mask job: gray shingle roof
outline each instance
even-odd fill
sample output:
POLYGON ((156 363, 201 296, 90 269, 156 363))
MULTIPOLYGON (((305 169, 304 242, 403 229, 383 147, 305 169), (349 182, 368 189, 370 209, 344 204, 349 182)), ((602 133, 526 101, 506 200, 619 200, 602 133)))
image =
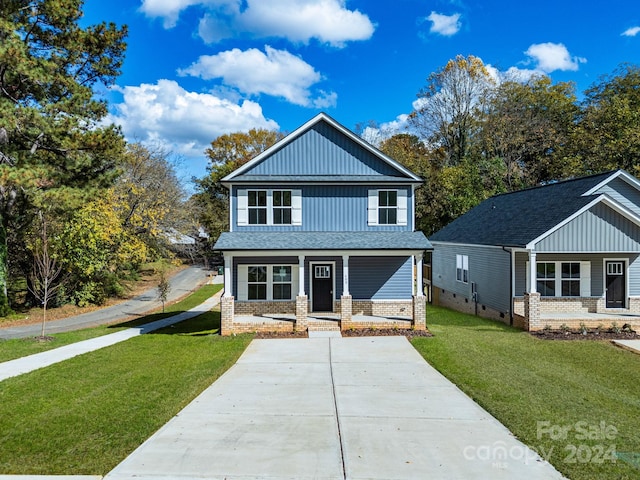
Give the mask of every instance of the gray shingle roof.
POLYGON ((387 232, 368 232, 226 232, 222 233, 214 246, 214 250, 248 250, 252 251, 265 250, 427 250, 433 248, 422 232, 399 231, 387 232))
POLYGON ((432 242, 451 242, 456 243, 523 247, 594 200, 595 195, 581 196, 614 173, 609 172, 555 183, 491 197, 429 237, 432 242))

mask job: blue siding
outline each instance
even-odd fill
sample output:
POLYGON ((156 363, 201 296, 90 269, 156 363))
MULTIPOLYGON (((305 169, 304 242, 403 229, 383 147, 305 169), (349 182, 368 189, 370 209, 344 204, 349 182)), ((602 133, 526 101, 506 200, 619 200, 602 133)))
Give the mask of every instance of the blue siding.
POLYGON ((324 122, 320 122, 309 130, 244 173, 254 175, 378 175, 398 175, 398 171, 335 129, 324 122))
POLYGON ((599 188, 598 193, 604 193, 625 206, 638 215, 640 215, 640 193, 636 188, 620 178, 616 178, 600 189, 599 188))
POLYGON ((350 292, 354 300, 370 299, 379 300, 396 300, 412 298, 412 257, 351 257, 349 260, 350 292))
POLYGON ((505 251, 500 248, 449 244, 434 244, 434 251, 432 255, 433 268, 432 279, 434 288, 444 289, 472 301, 471 282, 475 283, 478 295, 478 303, 484 305, 500 312, 509 312, 511 308, 510 291, 510 280, 511 258, 510 252, 505 251), (456 255, 467 255, 469 267, 469 282, 465 284, 456 280, 456 255))
POLYGON ((640 251, 640 227, 605 205, 598 204, 587 211, 539 242, 536 246, 537 252, 629 252, 640 251))
MULTIPOLYGON (((237 226, 236 198, 238 189, 246 189, 246 186, 232 188, 232 200, 230 206, 233 210, 233 231, 412 231, 413 208, 412 189, 405 186, 399 187, 356 185, 305 185, 297 188, 302 189, 302 225, 298 226, 286 225, 255 225, 237 226), (394 225, 376 226, 369 226, 367 221, 368 207, 368 191, 375 188, 390 188, 407 191, 407 226, 394 225)), ((270 189, 288 189, 292 186, 270 186, 270 189)))

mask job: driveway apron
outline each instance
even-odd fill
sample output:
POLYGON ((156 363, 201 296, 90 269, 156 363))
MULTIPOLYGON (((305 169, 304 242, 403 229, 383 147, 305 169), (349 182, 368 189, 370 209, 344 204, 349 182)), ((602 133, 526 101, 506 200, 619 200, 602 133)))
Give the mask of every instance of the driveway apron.
POLYGON ((234 366, 104 478, 112 480, 131 479, 416 479, 548 479, 563 478, 555 469, 514 438, 509 431, 428 364, 404 337, 379 337, 254 340, 234 366))

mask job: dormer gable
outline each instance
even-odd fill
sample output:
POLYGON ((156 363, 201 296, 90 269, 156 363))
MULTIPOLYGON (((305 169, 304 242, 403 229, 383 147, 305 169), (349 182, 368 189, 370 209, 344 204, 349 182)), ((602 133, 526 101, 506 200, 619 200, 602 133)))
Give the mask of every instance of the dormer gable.
POLYGON ((324 113, 321 113, 280 141, 223 179, 223 183, 262 181, 365 181, 370 182, 381 181, 419 184, 423 181, 416 175, 359 137, 324 113))

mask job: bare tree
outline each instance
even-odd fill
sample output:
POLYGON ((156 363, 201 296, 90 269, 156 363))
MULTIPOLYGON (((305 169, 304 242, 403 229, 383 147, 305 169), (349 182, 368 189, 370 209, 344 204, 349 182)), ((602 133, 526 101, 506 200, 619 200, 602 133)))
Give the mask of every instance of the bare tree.
POLYGON ((160 277, 157 289, 158 289, 158 296, 162 303, 162 312, 165 313, 165 303, 168 297, 168 293, 170 292, 171 287, 164 270, 161 270, 160 277))
POLYGON ((33 261, 32 271, 30 276, 29 289, 34 296, 40 301, 43 308, 43 318, 40 339, 46 339, 45 334, 47 306, 49 302, 56 294, 63 284, 62 277, 62 266, 57 260, 55 256, 51 254, 49 243, 48 220, 40 209, 37 215, 39 225, 36 238, 32 245, 33 261))

